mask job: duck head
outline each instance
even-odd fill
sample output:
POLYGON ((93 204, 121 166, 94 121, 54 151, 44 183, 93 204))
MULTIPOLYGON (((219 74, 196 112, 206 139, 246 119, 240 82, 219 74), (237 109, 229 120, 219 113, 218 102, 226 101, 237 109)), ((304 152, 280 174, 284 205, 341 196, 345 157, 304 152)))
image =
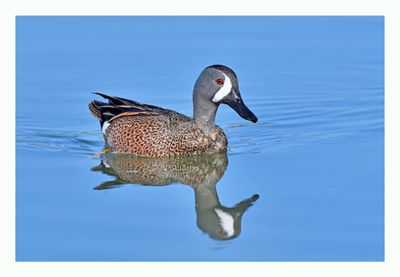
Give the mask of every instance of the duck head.
POLYGON ((239 88, 237 76, 233 70, 223 65, 212 65, 207 67, 202 71, 195 84, 193 96, 194 110, 194 119, 200 121, 212 124, 215 122, 215 115, 219 105, 222 104, 226 104, 236 111, 241 117, 254 123, 259 119, 255 116, 245 104, 241 96, 239 88))

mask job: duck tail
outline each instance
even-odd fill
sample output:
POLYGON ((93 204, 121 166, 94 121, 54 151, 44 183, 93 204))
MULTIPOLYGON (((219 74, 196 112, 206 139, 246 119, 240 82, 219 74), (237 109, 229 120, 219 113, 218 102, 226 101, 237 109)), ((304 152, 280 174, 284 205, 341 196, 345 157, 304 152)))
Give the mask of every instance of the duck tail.
POLYGON ((102 119, 101 106, 103 103, 99 102, 101 101, 93 100, 94 101, 90 102, 88 106, 91 113, 94 116, 99 120, 102 121, 103 117, 102 119))

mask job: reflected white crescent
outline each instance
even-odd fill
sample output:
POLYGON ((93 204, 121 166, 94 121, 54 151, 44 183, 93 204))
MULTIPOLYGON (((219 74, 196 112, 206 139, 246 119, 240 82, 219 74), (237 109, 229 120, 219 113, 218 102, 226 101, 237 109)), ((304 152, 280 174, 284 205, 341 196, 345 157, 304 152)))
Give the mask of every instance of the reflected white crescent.
POLYGON ((219 217, 220 223, 225 232, 227 233, 228 237, 231 237, 233 234, 234 236, 234 220, 233 218, 230 214, 225 212, 220 209, 216 208, 215 211, 219 217))

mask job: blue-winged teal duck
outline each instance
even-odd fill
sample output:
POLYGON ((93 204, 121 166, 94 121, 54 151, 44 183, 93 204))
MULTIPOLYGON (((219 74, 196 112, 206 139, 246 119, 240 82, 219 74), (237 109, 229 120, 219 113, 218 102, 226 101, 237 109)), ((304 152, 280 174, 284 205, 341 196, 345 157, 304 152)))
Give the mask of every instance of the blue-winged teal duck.
POLYGON ((113 180, 106 181, 95 187, 96 190, 111 189, 130 184, 137 184, 147 186, 164 186, 178 183, 192 187, 194 189, 195 201, 195 208, 197 217, 196 222, 199 229, 203 232, 208 234, 212 239, 221 240, 234 239, 240 235, 243 215, 254 203, 259 197, 258 193, 232 206, 225 206, 220 202, 217 190, 217 184, 224 174, 228 164, 228 158, 226 152, 222 153, 180 156, 174 157, 150 158, 138 156, 134 157, 127 155, 104 154, 98 166, 92 168, 92 171, 96 171, 101 172, 109 176, 115 176, 113 180))
POLYGON ((215 115, 220 104, 227 104, 237 112, 244 119, 256 122, 257 118, 246 106, 241 97, 237 77, 233 70, 223 65, 213 65, 207 67, 202 71, 195 84, 193 95, 193 118, 187 116, 174 111, 151 105, 142 104, 134 101, 118 97, 109 96, 102 93, 95 93, 107 99, 108 103, 93 100, 89 105, 89 109, 94 116, 99 119, 101 128, 107 145, 112 152, 120 152, 131 153, 142 156, 157 157, 221 152, 227 150, 227 139, 222 129, 215 124, 215 115))

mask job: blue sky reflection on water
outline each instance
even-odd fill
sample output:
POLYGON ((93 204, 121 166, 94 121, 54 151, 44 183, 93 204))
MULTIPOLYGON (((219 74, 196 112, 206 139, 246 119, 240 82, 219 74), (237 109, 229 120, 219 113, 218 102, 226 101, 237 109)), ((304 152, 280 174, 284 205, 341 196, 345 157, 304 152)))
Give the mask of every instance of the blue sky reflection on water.
MULTIPOLYGON (((17 17, 17 115, 16 257, 18 261, 382 261, 384 257, 384 154, 383 134, 384 128, 383 17, 17 17), (208 162, 196 163, 209 177, 209 190, 219 208, 233 212, 236 204, 255 195, 260 195, 242 214, 240 232, 234 239, 221 241, 211 238, 202 220, 215 220, 208 210, 199 211, 199 189, 193 184, 202 178, 190 180, 175 176, 170 185, 158 186, 119 184, 111 189, 93 190, 99 185, 119 179, 102 166, 102 160, 94 155, 102 149, 103 143, 97 121, 88 113, 87 104, 94 96, 90 92, 99 91, 173 109, 190 115, 192 111, 191 94, 195 79, 204 67, 216 63, 226 64, 236 71, 244 100, 260 120, 257 124, 246 122, 228 107, 220 107, 216 122, 225 130, 230 142, 227 157, 216 158, 221 170, 216 173, 208 162)), ((114 164, 111 171, 121 173, 114 164)))

